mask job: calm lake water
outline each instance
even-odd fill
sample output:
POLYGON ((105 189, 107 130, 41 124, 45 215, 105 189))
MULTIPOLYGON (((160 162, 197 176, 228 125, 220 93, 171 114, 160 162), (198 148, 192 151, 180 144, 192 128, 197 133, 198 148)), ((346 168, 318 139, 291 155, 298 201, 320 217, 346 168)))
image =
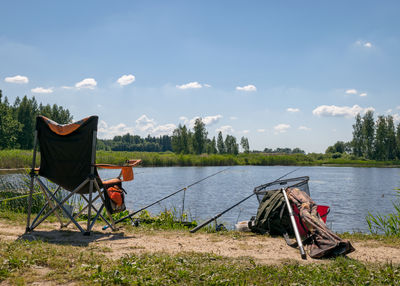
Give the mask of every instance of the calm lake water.
MULTIPOLYGON (((368 212, 386 214, 393 211, 392 201, 397 200, 395 188, 400 186, 400 169, 394 168, 362 168, 340 167, 303 167, 284 178, 304 176, 310 176, 309 182, 311 197, 319 204, 331 206, 331 211, 328 217, 328 226, 336 232, 355 231, 369 232, 365 218, 368 212)), ((251 194, 256 186, 272 181, 299 167, 287 166, 235 166, 186 190, 185 211, 189 213, 189 218, 201 221, 210 218, 251 194)), ((135 168, 135 181, 124 183, 124 187, 127 192, 126 203, 128 209, 133 210, 138 209, 216 172, 227 167, 157 167, 153 168, 135 168)), ((254 196, 218 219, 218 223, 223 223, 231 228, 238 221, 247 220, 256 213, 258 205, 258 199, 254 196)), ((148 209, 151 213, 156 214, 161 210, 174 208, 180 213, 182 205, 183 192, 182 192, 148 209)), ((118 173, 114 170, 100 170, 100 175, 103 179, 115 177, 118 173)), ((15 179, 15 175, 2 175, 3 179, 7 176, 15 179)))

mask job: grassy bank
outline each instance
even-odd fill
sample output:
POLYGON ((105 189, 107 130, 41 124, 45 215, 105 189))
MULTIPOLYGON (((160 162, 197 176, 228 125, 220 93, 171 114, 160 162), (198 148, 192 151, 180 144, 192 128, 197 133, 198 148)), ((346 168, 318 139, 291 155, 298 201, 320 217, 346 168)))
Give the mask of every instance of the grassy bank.
MULTIPOLYGON (((107 244, 66 242, 46 241, 38 235, 33 239, 28 235, 16 240, 2 240, 0 247, 0 283, 16 285, 30 284, 35 282, 41 284, 112 285, 258 285, 398 285, 400 280, 400 265, 391 263, 369 263, 341 257, 323 261, 315 260, 309 264, 286 260, 278 264, 268 265, 257 262, 251 257, 229 257, 208 253, 201 253, 182 250, 174 254, 162 252, 146 252, 139 246, 130 247, 129 254, 122 254, 116 257, 107 255, 112 252, 112 240, 107 244)), ((122 227, 127 238, 132 239, 145 235, 150 236, 162 233, 162 237, 191 236, 186 229, 170 225, 170 215, 166 219, 161 215, 148 225, 142 223, 137 229, 127 224, 122 227)), ((353 240, 370 242, 372 247, 377 247, 376 243, 396 248, 400 248, 400 239, 395 237, 359 234, 342 234, 341 237, 353 240)), ((232 231, 208 234, 210 243, 227 239, 242 241, 249 235, 232 231)), ((25 223, 25 213, 0 212, 0 218, 3 223, 21 226, 21 231, 25 223)), ((53 216, 50 221, 57 221, 53 216)))
MULTIPOLYGON (((400 167, 400 161, 385 161, 363 160, 357 159, 347 155, 340 158, 333 158, 329 155, 323 154, 292 154, 290 155, 276 154, 254 153, 234 155, 225 154, 223 155, 217 154, 187 155, 177 154, 169 152, 160 153, 150 152, 127 152, 97 151, 97 163, 103 163, 118 164, 122 163, 127 159, 141 158, 143 161, 142 166, 220 166, 243 165, 268 166, 279 165, 293 165, 316 166, 326 165, 329 166, 347 166, 370 167, 400 167)), ((32 160, 32 151, 26 150, 0 150, 0 169, 19 168, 29 167, 32 160)))
POLYGON ((183 253, 172 255, 162 253, 146 254, 130 254, 116 260, 109 259, 101 253, 107 252, 107 248, 99 249, 94 248, 86 249, 76 246, 52 244, 41 241, 31 242, 22 240, 13 242, 3 242, 0 246, 0 281, 5 281, 19 285, 31 282, 73 283, 80 285, 173 285, 197 285, 201 284, 222 285, 333 285, 397 285, 400 280, 400 266, 389 264, 365 264, 350 259, 340 258, 334 259, 330 263, 303 265, 288 262, 278 266, 259 265, 250 258, 229 258, 218 256, 213 254, 183 253))

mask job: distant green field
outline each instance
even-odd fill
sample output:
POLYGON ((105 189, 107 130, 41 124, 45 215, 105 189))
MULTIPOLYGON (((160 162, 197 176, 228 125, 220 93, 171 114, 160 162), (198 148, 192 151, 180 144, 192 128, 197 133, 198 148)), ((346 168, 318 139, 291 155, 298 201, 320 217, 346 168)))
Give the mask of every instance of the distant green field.
MULTIPOLYGON (((332 158, 328 155, 324 154, 292 154, 288 155, 282 154, 251 153, 247 154, 242 153, 238 155, 224 154, 206 154, 196 155, 190 154, 186 155, 169 152, 158 153, 154 152, 128 152, 106 151, 97 151, 97 163, 121 164, 128 159, 142 159, 142 166, 220 166, 243 165, 257 165, 261 166, 288 165, 321 166, 321 165, 342 166, 375 167, 400 167, 400 161, 380 161, 355 159, 345 154, 342 158, 332 158)), ((30 167, 32 160, 32 150, 0 150, 0 169, 21 168, 30 167)), ((36 163, 39 164, 40 154, 36 163)))

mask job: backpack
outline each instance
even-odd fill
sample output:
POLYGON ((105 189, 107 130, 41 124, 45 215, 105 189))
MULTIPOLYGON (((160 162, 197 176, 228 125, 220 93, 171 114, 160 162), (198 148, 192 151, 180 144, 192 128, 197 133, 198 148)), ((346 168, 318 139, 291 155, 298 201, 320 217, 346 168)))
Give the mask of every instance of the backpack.
POLYGON ((290 217, 286 205, 284 197, 281 190, 274 190, 266 192, 258 208, 256 217, 252 217, 249 223, 249 227, 252 232, 263 234, 268 233, 271 235, 282 235, 286 234, 293 235, 293 230, 291 224, 290 217))
POLYGON ((110 213, 118 213, 123 211, 126 209, 125 202, 125 195, 126 191, 120 186, 118 184, 105 187, 105 193, 104 191, 105 199, 105 206, 110 213))

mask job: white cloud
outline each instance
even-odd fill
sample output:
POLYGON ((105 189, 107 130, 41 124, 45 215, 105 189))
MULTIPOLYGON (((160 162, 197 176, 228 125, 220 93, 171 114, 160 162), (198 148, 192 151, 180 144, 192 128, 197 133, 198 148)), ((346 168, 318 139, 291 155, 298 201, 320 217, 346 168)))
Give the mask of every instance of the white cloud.
POLYGON ((263 129, 257 129, 257 132, 262 133, 263 133, 267 130, 263 129))
POLYGON ((367 93, 360 93, 359 96, 362 97, 366 97, 367 95, 367 93))
POLYGON ((155 127, 155 120, 153 119, 148 118, 146 115, 142 115, 134 122, 136 122, 136 126, 140 131, 147 132, 151 132, 155 127))
POLYGON ((197 82, 192 82, 185 84, 180 85, 176 85, 176 88, 184 90, 187 89, 197 89, 202 88, 202 85, 196 81, 197 82))
POLYGON ((135 122, 136 122, 136 128, 138 131, 150 134, 153 136, 168 135, 172 134, 174 129, 176 129, 176 125, 171 123, 166 124, 162 125, 157 125, 154 119, 151 119, 145 115, 141 115, 135 122))
POLYGON ((357 94, 357 90, 355 89, 349 89, 344 92, 347 94, 357 94))
POLYGON ((31 89, 31 92, 35 93, 44 94, 48 94, 53 93, 53 89, 51 88, 36 87, 36 88, 31 89))
POLYGON ((127 133, 134 134, 135 132, 133 127, 129 127, 124 124, 125 123, 120 123, 116 125, 112 126, 108 126, 108 125, 105 121, 101 120, 100 121, 98 127, 99 137, 102 138, 110 139, 118 135, 123 135, 127 133))
MULTIPOLYGON (((217 115, 211 116, 207 116, 202 118, 202 122, 207 126, 210 126, 215 124, 218 123, 223 116, 219 114, 217 115)), ((193 128, 196 120, 197 119, 201 117, 197 116, 189 120, 187 117, 183 116, 179 117, 180 122, 181 121, 190 128, 193 128)))
POLYGON ((374 111, 375 109, 371 107, 365 108, 363 108, 357 105, 350 107, 349 106, 321 105, 314 109, 312 113, 317 116, 332 117, 348 117, 348 118, 356 116, 359 113, 364 113, 369 110, 370 110, 374 111))
POLYGON ((393 110, 391 109, 389 109, 385 112, 389 114, 392 113, 393 110))
POLYGON ((294 112, 298 112, 301 110, 297 108, 287 108, 286 110, 289 112, 296 113, 294 112))
POLYGON ((229 125, 224 125, 226 126, 222 126, 219 128, 215 130, 218 132, 222 131, 221 132, 226 134, 226 133, 230 134, 228 133, 233 133, 234 131, 233 127, 229 125))
POLYGON ((74 89, 74 87, 70 86, 61 86, 62 89, 74 89))
POLYGON ((371 48, 372 46, 373 45, 369 42, 367 42, 363 44, 364 47, 371 48))
POLYGON ((208 126, 218 123, 219 121, 223 116, 219 114, 217 115, 211 116, 207 116, 202 119, 203 123, 207 126, 208 126))
POLYGON ((396 113, 396 114, 393 115, 393 118, 395 122, 399 122, 400 124, 400 115, 396 113))
POLYGON ((19 75, 17 75, 13 77, 7 77, 3 80, 6 82, 10 83, 23 84, 27 84, 29 81, 28 77, 19 75))
POLYGON ((367 48, 372 48, 373 46, 374 45, 370 42, 361 40, 359 40, 354 43, 356 44, 354 45, 359 46, 367 48))
POLYGON ((123 135, 127 133, 134 134, 141 134, 143 137, 149 134, 153 136, 167 135, 171 135, 176 127, 176 125, 171 123, 166 124, 162 125, 157 125, 154 119, 150 119, 145 115, 141 115, 136 121, 136 127, 128 126, 124 123, 120 123, 116 125, 112 126, 108 126, 108 125, 105 121, 101 120, 98 127, 99 137, 108 139, 118 135, 123 135))
POLYGON ((311 128, 304 126, 299 126, 298 130, 309 131, 311 130, 311 128))
POLYGON ((177 127, 175 124, 171 124, 172 123, 168 124, 156 126, 152 131, 151 134, 154 136, 167 135, 171 135, 173 132, 177 127))
POLYGON ((208 84, 204 84, 204 87, 211 88, 212 86, 208 84))
POLYGON ((228 118, 231 120, 236 120, 239 118, 235 116, 232 116, 228 118))
POLYGON ((400 106, 397 106, 396 109, 400 110, 400 106))
POLYGON ((78 89, 83 89, 85 88, 90 89, 94 89, 97 85, 97 83, 95 79, 91 78, 87 78, 75 84, 75 87, 78 89))
POLYGON ((285 133, 291 126, 287 124, 279 124, 274 127, 275 133, 285 133))
POLYGON ((128 85, 134 82, 135 80, 135 76, 131 74, 127 75, 124 75, 120 77, 117 81, 118 85, 119 83, 121 87, 122 86, 128 85))
POLYGON ((251 131, 249 130, 243 130, 242 132, 243 134, 247 134, 251 131))
POLYGON ((248 92, 252 91, 256 91, 258 89, 255 86, 250 84, 251 85, 244 86, 242 87, 238 86, 237 85, 236 90, 240 91, 244 91, 248 92))

